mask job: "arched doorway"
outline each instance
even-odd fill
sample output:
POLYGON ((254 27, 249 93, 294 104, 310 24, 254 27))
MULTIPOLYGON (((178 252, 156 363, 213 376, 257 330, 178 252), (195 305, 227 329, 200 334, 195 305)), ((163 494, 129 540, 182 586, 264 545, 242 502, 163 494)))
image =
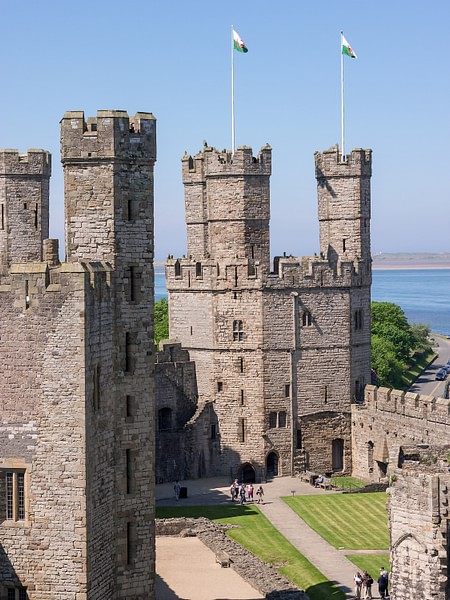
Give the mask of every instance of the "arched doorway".
POLYGON ((247 463, 241 467, 240 472, 241 473, 240 480, 244 483, 255 483, 256 481, 256 477, 255 470, 251 464, 247 463))
POLYGON ((342 471, 344 467, 344 440, 340 438, 332 440, 332 467, 333 471, 342 471))
POLYGON ((279 464, 279 458, 277 453, 272 451, 268 455, 266 461, 266 475, 267 479, 269 479, 278 476, 279 464))

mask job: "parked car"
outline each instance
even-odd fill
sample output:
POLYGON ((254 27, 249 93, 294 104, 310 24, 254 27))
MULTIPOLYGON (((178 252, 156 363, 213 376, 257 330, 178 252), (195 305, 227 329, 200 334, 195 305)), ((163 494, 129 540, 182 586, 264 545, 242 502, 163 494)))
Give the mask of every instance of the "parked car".
POLYGON ((442 368, 436 373, 435 378, 437 380, 445 380, 447 376, 447 370, 442 368))

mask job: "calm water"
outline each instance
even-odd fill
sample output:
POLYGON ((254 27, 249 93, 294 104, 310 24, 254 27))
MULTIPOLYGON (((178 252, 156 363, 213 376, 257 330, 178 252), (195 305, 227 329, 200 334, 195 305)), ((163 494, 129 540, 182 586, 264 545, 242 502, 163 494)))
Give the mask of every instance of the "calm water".
MULTIPOLYGON (((427 324, 433 332, 450 335, 450 270, 377 270, 373 271, 372 299, 376 301, 383 301, 392 302, 401 306, 410 322, 418 322, 427 324)), ((158 300, 167 296, 164 273, 159 271, 155 273, 155 299, 158 300)))

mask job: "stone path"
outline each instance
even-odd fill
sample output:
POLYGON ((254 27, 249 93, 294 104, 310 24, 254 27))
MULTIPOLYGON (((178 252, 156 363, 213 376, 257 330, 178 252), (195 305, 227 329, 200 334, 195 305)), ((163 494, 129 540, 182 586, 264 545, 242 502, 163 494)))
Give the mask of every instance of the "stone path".
POLYGON ((330 545, 301 520, 288 505, 279 498, 275 497, 263 505, 258 505, 261 511, 271 522, 277 530, 297 548, 303 555, 323 573, 325 577, 335 584, 346 594, 347 598, 353 598, 353 577, 357 568, 341 552, 330 545))

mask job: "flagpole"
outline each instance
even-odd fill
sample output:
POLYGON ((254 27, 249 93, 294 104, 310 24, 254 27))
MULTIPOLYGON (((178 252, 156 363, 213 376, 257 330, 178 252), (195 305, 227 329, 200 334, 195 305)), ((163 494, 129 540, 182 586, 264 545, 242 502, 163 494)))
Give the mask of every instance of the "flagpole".
POLYGON ((343 45, 343 33, 341 30, 341 46, 340 50, 341 56, 341 159, 343 162, 345 158, 344 135, 344 60, 344 56, 342 51, 343 45))
POLYGON ((232 126, 231 137, 232 141, 231 145, 232 153, 233 155, 235 151, 235 123, 234 88, 234 49, 233 24, 231 30, 231 116, 232 126))

